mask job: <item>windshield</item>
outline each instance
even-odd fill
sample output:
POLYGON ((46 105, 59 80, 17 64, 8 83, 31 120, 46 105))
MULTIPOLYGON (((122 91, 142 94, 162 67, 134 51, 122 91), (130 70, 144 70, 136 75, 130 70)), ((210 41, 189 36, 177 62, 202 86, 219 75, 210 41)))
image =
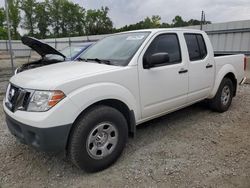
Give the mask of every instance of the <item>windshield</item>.
POLYGON ((83 53, 80 57, 80 59, 86 60, 90 59, 109 60, 111 65, 126 66, 129 62, 130 60, 136 52, 146 38, 149 34, 151 32, 132 32, 130 33, 123 33, 110 36, 103 39, 98 42, 83 53))
MULTIPOLYGON (((70 59, 73 58, 86 48, 88 46, 70 46, 68 47, 67 47, 60 51, 66 58, 66 59, 70 59)), ((57 60, 63 60, 63 59, 60 55, 50 54, 49 54, 45 56, 47 57, 45 58, 53 60, 59 59, 57 60)))
POLYGON ((66 58, 70 58, 75 56, 81 52, 81 50, 85 49, 87 47, 83 46, 85 47, 75 46, 70 46, 72 47, 67 47, 60 51, 66 58))

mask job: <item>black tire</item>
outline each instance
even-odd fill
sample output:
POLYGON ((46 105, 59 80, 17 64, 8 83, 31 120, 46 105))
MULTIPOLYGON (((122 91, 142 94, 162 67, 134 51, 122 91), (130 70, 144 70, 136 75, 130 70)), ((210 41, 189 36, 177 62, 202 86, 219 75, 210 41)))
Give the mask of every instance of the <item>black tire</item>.
POLYGON ((209 101, 209 104, 212 110, 219 112, 224 112, 228 110, 231 104, 233 96, 233 87, 234 89, 233 82, 228 78, 223 78, 223 79, 214 98, 209 101), (228 88, 229 94, 226 101, 222 99, 223 92, 225 88, 228 88))
MULTIPOLYGON (((125 118, 122 113, 115 109, 111 107, 102 105, 99 105, 89 110, 79 118, 75 124, 71 133, 68 148, 68 155, 71 161, 78 167, 88 172, 96 172, 104 169, 108 167, 114 163, 118 159, 122 152, 126 144, 128 136, 128 127, 127 122, 125 118), (94 152, 89 148, 92 143, 96 149, 100 143, 97 143, 96 139, 90 143, 87 147, 89 139, 97 136, 95 135, 99 134, 99 130, 94 136, 94 133, 99 125, 102 125, 103 122, 112 125, 115 131, 112 136, 117 135, 116 144, 113 145, 112 152, 105 157, 97 159, 93 157, 98 157, 98 151, 94 152)), ((104 133, 107 134, 106 138, 111 136, 111 133, 104 133)), ((107 151, 108 146, 104 149, 107 151)), ((104 130, 104 125, 101 130, 104 130)), ((104 135, 102 132, 102 138, 104 135)), ((102 156, 102 150, 101 153, 102 156)))

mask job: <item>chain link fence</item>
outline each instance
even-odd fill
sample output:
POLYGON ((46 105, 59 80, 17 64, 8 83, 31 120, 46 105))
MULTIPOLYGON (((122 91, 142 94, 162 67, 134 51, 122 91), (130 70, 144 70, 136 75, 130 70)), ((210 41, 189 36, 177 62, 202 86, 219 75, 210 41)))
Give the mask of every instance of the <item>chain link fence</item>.
MULTIPOLYGON (((76 44, 80 44, 86 42, 93 42, 101 39, 107 36, 108 35, 94 35, 90 36, 75 37, 65 38, 59 38, 40 40, 48 44, 58 50, 60 50, 68 46, 70 46, 76 44)), ((32 51, 28 46, 21 44, 23 43, 19 40, 12 40, 12 42, 13 54, 15 58, 25 57, 29 57, 33 55, 32 51)), ((8 52, 9 54, 8 40, 0 40, 0 59, 8 59, 9 57, 8 52)))

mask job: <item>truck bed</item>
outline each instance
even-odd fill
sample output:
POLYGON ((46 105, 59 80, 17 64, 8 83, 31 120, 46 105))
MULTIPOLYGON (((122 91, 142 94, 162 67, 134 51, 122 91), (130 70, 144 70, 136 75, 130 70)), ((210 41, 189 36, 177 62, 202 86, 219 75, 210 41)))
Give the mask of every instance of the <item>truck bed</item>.
POLYGON ((231 65, 235 70, 237 74, 235 74, 237 78, 236 77, 238 84, 244 77, 244 68, 243 70, 244 64, 244 55, 242 54, 214 54, 216 67, 216 74, 217 76, 223 66, 229 66, 231 65))

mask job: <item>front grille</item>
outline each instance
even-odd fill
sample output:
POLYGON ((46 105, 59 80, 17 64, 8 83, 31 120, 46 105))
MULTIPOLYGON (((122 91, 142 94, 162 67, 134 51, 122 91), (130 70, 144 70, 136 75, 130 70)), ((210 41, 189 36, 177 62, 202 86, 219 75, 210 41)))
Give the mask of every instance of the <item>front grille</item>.
POLYGON ((16 86, 12 84, 10 84, 7 91, 6 96, 6 100, 5 105, 6 103, 7 108, 13 112, 17 110, 26 110, 28 106, 29 101, 31 94, 32 93, 22 88, 16 86))

